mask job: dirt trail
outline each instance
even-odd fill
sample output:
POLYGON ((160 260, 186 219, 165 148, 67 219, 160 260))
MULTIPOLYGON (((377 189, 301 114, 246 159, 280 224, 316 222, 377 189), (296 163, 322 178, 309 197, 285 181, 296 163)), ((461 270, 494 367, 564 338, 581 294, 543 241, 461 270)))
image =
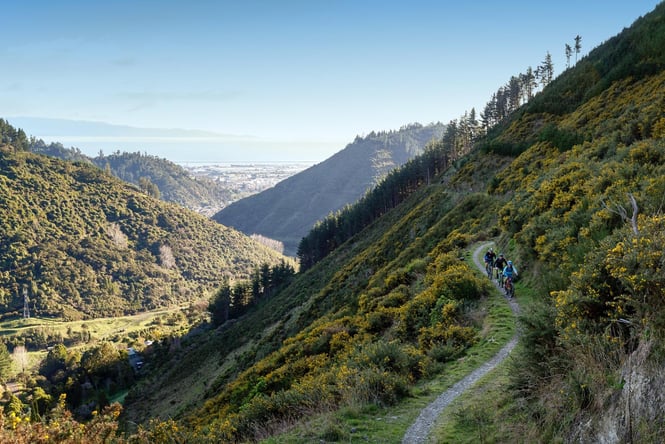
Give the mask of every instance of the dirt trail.
MULTIPOLYGON (((434 401, 424 408, 414 423, 409 427, 404 436, 402 442, 404 444, 413 444, 428 443, 428 437, 435 422, 443 410, 456 398, 504 360, 514 348, 518 342, 519 334, 515 334, 507 344, 492 358, 483 364, 457 383, 437 397, 434 401)), ((485 267, 482 259, 482 252, 487 250, 493 243, 491 242, 480 245, 473 253, 473 260, 475 264, 479 269, 484 271, 485 267)), ((519 314, 519 306, 514 298, 508 301, 512 310, 515 314, 519 314)))

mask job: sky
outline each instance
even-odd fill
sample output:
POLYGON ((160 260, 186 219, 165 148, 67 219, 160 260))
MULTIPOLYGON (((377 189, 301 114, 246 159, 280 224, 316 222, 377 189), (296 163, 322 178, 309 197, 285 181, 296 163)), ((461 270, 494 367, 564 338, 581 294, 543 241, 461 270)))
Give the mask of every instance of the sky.
POLYGON ((556 75, 566 69, 565 44, 573 46, 576 34, 582 37, 580 58, 657 6, 656 0, 461 1, 317 0, 195 0, 185 1, 163 0, 24 0, 3 2, 0 20, 0 116, 36 137, 78 147, 87 154, 115 151, 142 151, 178 162, 323 160, 370 131, 393 130, 410 123, 448 122, 474 107, 479 113, 496 90, 514 76, 540 64, 550 51, 556 75), (122 131, 128 127, 154 129, 148 132, 122 131), (83 130, 80 122, 95 122, 83 130))

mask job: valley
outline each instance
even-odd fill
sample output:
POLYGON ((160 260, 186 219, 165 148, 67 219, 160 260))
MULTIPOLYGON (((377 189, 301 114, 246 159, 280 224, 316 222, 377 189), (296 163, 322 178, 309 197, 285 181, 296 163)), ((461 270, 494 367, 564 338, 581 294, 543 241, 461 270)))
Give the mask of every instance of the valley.
POLYGON ((288 444, 347 442, 483 442, 652 444, 665 437, 665 259, 665 2, 578 59, 580 35, 567 42, 567 68, 555 77, 549 50, 540 65, 513 76, 492 95, 480 113, 474 107, 446 123, 412 124, 359 137, 324 162, 177 164, 140 151, 88 157, 57 144, 46 145, 0 119, 0 383, 0 442, 59 444, 235 443, 288 444), (483 273, 480 256, 490 246, 514 263, 512 292, 500 294, 490 269, 483 273))

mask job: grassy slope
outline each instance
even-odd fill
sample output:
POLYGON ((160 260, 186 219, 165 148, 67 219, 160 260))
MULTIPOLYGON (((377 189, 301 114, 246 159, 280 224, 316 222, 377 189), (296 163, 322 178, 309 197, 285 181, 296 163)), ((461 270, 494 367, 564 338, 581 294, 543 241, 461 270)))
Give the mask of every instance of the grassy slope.
MULTIPOLYGON (((484 362, 492 358, 515 333, 516 325, 514 316, 505 299, 497 291, 491 293, 479 306, 476 313, 482 320, 478 342, 470 347, 463 358, 446 364, 440 368, 436 375, 416 385, 407 399, 395 406, 380 406, 374 405, 346 407, 338 411, 314 415, 293 429, 262 441, 266 443, 306 443, 334 435, 339 442, 400 442, 407 428, 411 425, 422 410, 444 391, 449 388, 484 362)), ((472 262, 471 253, 476 247, 472 245, 465 254, 465 261, 472 262)), ((438 442, 453 442, 448 438, 438 442)), ((484 276, 483 271, 478 271, 479 276, 484 276)))

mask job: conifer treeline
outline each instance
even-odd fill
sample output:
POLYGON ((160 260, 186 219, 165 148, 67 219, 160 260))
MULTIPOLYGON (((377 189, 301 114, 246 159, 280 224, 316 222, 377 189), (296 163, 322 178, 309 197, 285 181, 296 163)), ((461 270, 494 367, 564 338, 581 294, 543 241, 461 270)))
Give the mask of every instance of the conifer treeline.
POLYGON ((29 145, 28 139, 24 131, 20 128, 16 129, 6 121, 0 118, 0 145, 9 145, 13 146, 17 150, 27 150, 29 145))
POLYGON ((379 217, 398 205, 423 184, 429 184, 434 177, 442 172, 454 161, 469 152, 474 131, 469 114, 459 122, 454 121, 448 126, 442 140, 429 143, 422 154, 393 170, 375 187, 369 191, 355 204, 346 206, 335 214, 330 215, 315 225, 309 233, 301 241, 298 248, 297 256, 300 263, 300 271, 305 271, 326 256, 351 237, 359 232, 379 217))
POLYGON ((300 263, 300 271, 304 271, 311 267, 351 237, 359 232, 373 221, 400 203, 420 186, 429 183, 432 178, 443 171, 453 162, 467 154, 472 150, 474 142, 487 133, 488 130, 505 119, 522 105, 532 99, 537 92, 539 80, 543 88, 553 80, 554 72, 551 56, 548 51, 544 60, 534 71, 530 66, 526 73, 511 77, 510 81, 494 93, 478 119, 474 108, 449 122, 441 140, 430 143, 422 153, 391 172, 355 204, 346 206, 341 210, 317 223, 307 235, 303 237, 298 247, 297 256, 300 263))
POLYGON ((294 268, 284 261, 272 267, 266 263, 255 269, 250 280, 235 282, 233 285, 226 279, 210 302, 209 307, 213 325, 218 326, 230 319, 237 319, 261 299, 272 296, 275 291, 290 281, 295 272, 294 268))
POLYGON ((554 68, 550 53, 547 52, 545 59, 535 70, 529 65, 525 73, 521 73, 516 76, 512 76, 508 82, 497 90, 492 96, 481 113, 481 119, 484 131, 487 131, 494 126, 502 121, 521 106, 531 100, 537 92, 540 84, 543 88, 549 84, 554 77, 554 68))

